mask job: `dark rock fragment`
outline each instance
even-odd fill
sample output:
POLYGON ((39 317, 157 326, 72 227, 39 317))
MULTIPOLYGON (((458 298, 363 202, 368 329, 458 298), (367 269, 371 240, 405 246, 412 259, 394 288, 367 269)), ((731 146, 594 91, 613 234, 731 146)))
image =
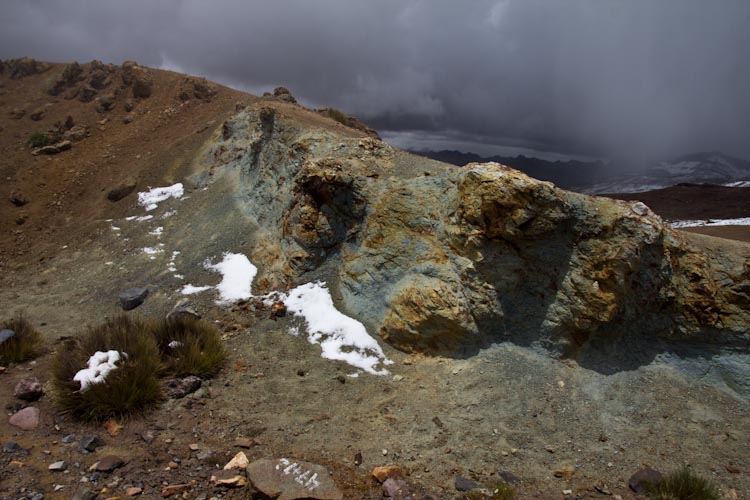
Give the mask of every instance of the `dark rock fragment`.
POLYGON ((143 303, 148 295, 149 292, 147 288, 137 287, 122 291, 118 297, 123 310, 128 311, 134 309, 143 303))

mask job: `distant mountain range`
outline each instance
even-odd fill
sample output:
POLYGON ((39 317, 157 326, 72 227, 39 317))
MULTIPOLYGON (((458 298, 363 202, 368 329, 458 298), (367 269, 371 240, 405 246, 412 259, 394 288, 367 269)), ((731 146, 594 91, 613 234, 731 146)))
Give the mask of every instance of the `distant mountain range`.
POLYGON ((457 151, 445 150, 441 151, 413 151, 413 153, 440 161, 460 166, 473 162, 495 162, 511 166, 537 179, 550 181, 563 188, 590 194, 643 192, 685 183, 700 184, 713 184, 738 187, 750 185, 750 161, 735 158, 719 152, 703 152, 690 154, 668 161, 663 161, 629 173, 622 173, 616 166, 600 161, 587 162, 574 160, 564 161, 550 161, 521 155, 514 157, 482 157, 476 154, 457 151))

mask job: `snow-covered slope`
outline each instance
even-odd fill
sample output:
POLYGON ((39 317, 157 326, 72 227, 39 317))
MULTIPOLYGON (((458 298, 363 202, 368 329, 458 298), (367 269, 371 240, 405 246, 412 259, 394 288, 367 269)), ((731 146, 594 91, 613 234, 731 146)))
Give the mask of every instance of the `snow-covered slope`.
POLYGON ((646 169, 640 173, 622 176, 587 186, 581 186, 578 191, 590 194, 613 193, 629 193, 640 192, 663 188, 683 183, 701 184, 705 183, 739 187, 750 185, 750 162, 722 154, 718 152, 705 152, 688 155, 669 161, 663 161, 646 169))

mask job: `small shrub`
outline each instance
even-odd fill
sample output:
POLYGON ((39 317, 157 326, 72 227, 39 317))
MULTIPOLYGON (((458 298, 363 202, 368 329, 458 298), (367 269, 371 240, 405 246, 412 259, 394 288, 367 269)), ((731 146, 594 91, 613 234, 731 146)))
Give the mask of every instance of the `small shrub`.
POLYGON ((1 324, 0 329, 6 329, 14 331, 15 335, 4 342, 0 346, 0 364, 6 364, 14 362, 21 362, 37 356, 41 350, 41 335, 31 324, 29 320, 22 314, 18 314, 15 318, 6 321, 1 324))
POLYGON ((327 108, 325 111, 326 116, 346 126, 349 126, 349 117, 344 113, 336 109, 331 108, 327 108))
POLYGON ((43 147, 48 145, 50 141, 49 136, 45 133, 36 132, 30 135, 28 142, 31 147, 38 148, 43 147))
POLYGON ((154 405, 161 399, 161 390, 157 376, 160 369, 159 352, 155 341, 151 333, 152 327, 149 322, 120 315, 88 330, 83 336, 68 341, 58 353, 53 366, 53 381, 58 403, 64 410, 83 420, 101 420, 111 417, 129 416, 154 405), (111 371, 103 382, 92 384, 85 390, 81 390, 81 384, 73 379, 77 372, 85 368, 91 356, 98 351, 114 350, 125 354, 117 364, 117 368, 111 371))
POLYGON ((162 320, 155 324, 153 333, 159 349, 165 375, 180 377, 193 375, 203 378, 210 378, 219 370, 225 358, 224 348, 218 330, 208 323, 185 315, 181 315, 173 318, 162 320))
POLYGON ((657 500, 720 500, 720 495, 718 489, 713 483, 706 479, 699 476, 686 467, 665 476, 662 482, 657 485, 651 487, 648 492, 649 499, 657 500))

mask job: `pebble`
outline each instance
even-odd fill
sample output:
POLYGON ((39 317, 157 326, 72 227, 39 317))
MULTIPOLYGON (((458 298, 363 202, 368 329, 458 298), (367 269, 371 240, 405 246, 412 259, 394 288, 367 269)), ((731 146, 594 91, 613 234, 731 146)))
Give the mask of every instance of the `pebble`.
POLYGON ((403 476, 403 472, 401 468, 397 466, 379 466, 372 469, 372 474, 379 482, 383 482, 389 478, 398 478, 403 476))
POLYGON ((130 487, 125 490, 126 495, 130 497, 136 496, 141 494, 143 491, 143 489, 139 487, 130 487))
POLYGON ((110 472, 124 465, 124 460, 116 455, 108 455, 103 457, 93 466, 95 471, 102 472, 110 472))
POLYGON ((56 461, 48 466, 48 470, 53 471, 62 471, 66 470, 67 466, 67 464, 63 461, 56 461))
POLYGON ((391 498, 403 498, 409 496, 410 490, 408 483, 401 479, 389 478, 383 483, 382 487, 384 495, 391 498))
POLYGON ((192 451, 198 451, 200 448, 198 444, 196 443, 193 443, 189 444, 189 449, 192 451))
POLYGON ((80 448, 88 452, 94 452, 97 448, 107 445, 101 438, 96 435, 85 435, 81 437, 80 448))
POLYGON ((247 485, 247 481, 245 477, 232 471, 216 471, 211 477, 211 481, 217 486, 232 488, 239 488, 247 485))
POLYGON ((456 490, 461 491, 469 491, 475 489, 481 489, 482 485, 464 477, 460 476, 456 476, 454 480, 454 485, 456 490))
POLYGON ((235 441, 233 445, 237 447, 244 448, 249 448, 255 443, 253 439, 241 438, 235 441))
POLYGON ((248 459, 244 452, 239 452, 224 466, 223 470, 240 469, 244 469, 249 463, 248 459))
POLYGON ((571 466, 564 466, 560 467, 554 471, 554 476, 558 478, 569 478, 574 474, 575 470, 575 468, 571 466))
POLYGON ((6 453, 13 453, 18 451, 22 451, 23 449, 18 443, 11 441, 5 443, 3 447, 3 452, 6 453))
POLYGON ((403 380, 405 378, 401 375, 395 375, 392 380, 395 382, 399 382, 403 380))
POLYGON ((175 485, 168 485, 163 487, 162 492, 162 496, 166 498, 175 495, 181 494, 190 490, 192 486, 189 484, 177 484, 175 485))

